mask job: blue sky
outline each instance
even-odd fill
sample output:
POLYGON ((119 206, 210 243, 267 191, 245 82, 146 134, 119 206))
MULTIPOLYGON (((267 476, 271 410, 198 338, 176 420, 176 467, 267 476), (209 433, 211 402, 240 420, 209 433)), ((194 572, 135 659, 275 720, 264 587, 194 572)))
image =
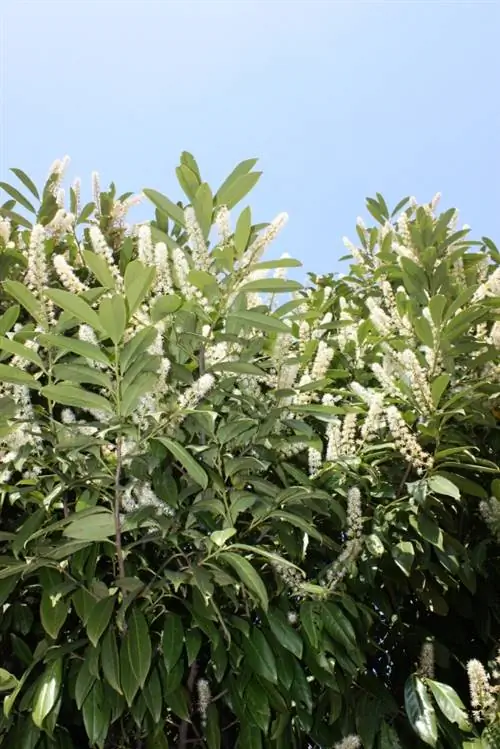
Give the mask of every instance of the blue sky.
POLYGON ((175 0, 16 1, 2 6, 2 77, 0 177, 6 180, 8 167, 19 166, 41 182, 54 158, 71 155, 70 173, 90 182, 90 171, 98 169, 104 182, 114 179, 120 191, 154 187, 176 200, 182 197, 173 172, 182 149, 197 157, 204 177, 215 188, 238 161, 258 155, 264 174, 251 199, 255 220, 266 221, 284 209, 291 220, 277 247, 304 261, 307 270, 322 272, 339 269, 343 235, 353 236, 356 217, 364 214, 364 198, 379 190, 393 205, 407 193, 424 202, 441 190, 444 205, 455 205, 476 233, 500 240, 500 126, 499 67, 496 49, 500 24, 499 2, 424 2, 337 2, 333 0, 175 0))

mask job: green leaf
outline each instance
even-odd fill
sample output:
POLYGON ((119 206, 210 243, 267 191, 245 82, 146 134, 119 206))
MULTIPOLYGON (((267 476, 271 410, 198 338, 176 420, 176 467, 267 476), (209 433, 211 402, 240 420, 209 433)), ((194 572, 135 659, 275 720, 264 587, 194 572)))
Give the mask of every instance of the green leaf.
POLYGON ((38 367, 43 370, 44 366, 41 358, 34 350, 12 339, 2 337, 0 340, 0 348, 8 353, 18 356, 34 364, 38 367))
POLYGON ((6 670, 0 667, 0 693, 4 692, 9 691, 16 688, 19 682, 15 676, 6 670))
POLYGON ((112 296, 103 298, 100 304, 99 311, 99 318, 102 328, 115 345, 119 344, 124 334, 127 322, 127 312, 124 300, 120 295, 116 294, 112 296))
POLYGON ((73 316, 79 321, 88 324, 95 330, 104 332, 98 315, 84 299, 70 292, 60 289, 48 289, 46 292, 47 297, 51 299, 56 305, 73 316))
POLYGON ((236 529, 231 527, 221 530, 215 531, 210 534, 210 539, 219 547, 223 547, 228 539, 232 537, 236 534, 236 529))
POLYGON ((148 327, 141 330, 131 339, 124 346, 120 356, 120 365, 122 373, 126 371, 129 366, 135 362, 137 357, 139 357, 146 352, 149 347, 155 342, 157 335, 157 331, 152 327, 148 327))
POLYGON ((246 327, 255 328, 264 331, 286 333, 291 334, 291 328, 281 320, 271 315, 256 312, 246 311, 240 311, 237 313, 229 315, 227 320, 228 326, 230 323, 246 327))
POLYGON ((426 684, 430 689, 440 709, 446 717, 452 723, 456 723, 461 730, 468 732, 472 730, 472 726, 465 706, 458 695, 452 687, 446 684, 429 679, 427 679, 426 684))
POLYGON ((182 654, 184 639, 184 633, 181 619, 177 614, 170 613, 166 615, 164 629, 162 639, 162 646, 163 658, 167 671, 171 671, 178 661, 182 654))
POLYGON ((15 200, 27 210, 36 215, 36 211, 34 207, 17 189, 5 182, 0 182, 0 188, 2 189, 15 200))
POLYGON ((352 625, 350 621, 337 604, 326 602, 328 603, 322 603, 319 609, 324 627, 331 637, 339 643, 344 646, 348 652, 357 650, 356 636, 352 625))
POLYGON ((239 288, 239 292, 245 293, 257 291, 257 292, 280 293, 286 293, 299 291, 304 287, 299 282, 291 280, 276 278, 271 278, 269 279, 265 279, 250 281, 239 288))
POLYGON ((82 715, 85 728, 90 744, 93 745, 97 744, 102 746, 102 742, 106 739, 111 719, 111 712, 109 703, 105 698, 102 682, 96 679, 82 707, 82 715))
POLYGON ((429 300, 429 309, 433 323, 436 328, 440 327, 443 320, 444 311, 447 304, 447 300, 446 296, 440 294, 433 297, 429 300))
POLYGON ((20 309, 19 305, 13 305, 6 310, 0 317, 0 335, 3 336, 10 331, 18 319, 19 315, 20 309))
POLYGON ((277 609, 268 611, 267 617, 270 628, 273 634, 281 645, 295 655, 298 659, 302 659, 303 647, 303 643, 301 638, 297 631, 290 626, 284 613, 277 609))
POLYGON ((115 604, 115 596, 108 596, 96 602, 88 619, 86 626, 87 634, 92 645, 96 647, 102 635, 108 626, 115 604))
POLYGON ((451 497, 456 500, 460 500, 460 491, 457 486, 448 479, 438 474, 435 474, 428 479, 428 486, 431 491, 435 493, 451 497))
MULTIPOLYGON (((94 202, 88 202, 82 209, 79 216, 78 215, 77 225, 84 223, 94 212, 96 207, 94 202)), ((108 288, 112 288, 112 286, 108 288)))
POLYGON ((230 176, 221 187, 215 197, 216 205, 226 205, 230 210, 246 196, 256 184, 260 178, 262 172, 251 172, 235 177, 230 176))
POLYGON ((319 645, 319 634, 322 628, 322 623, 319 619, 317 611, 317 607, 313 601, 306 601, 302 603, 300 610, 300 618, 301 624, 313 649, 317 649, 319 645))
POLYGON ((53 373, 56 379, 71 383, 82 384, 93 384, 105 388, 110 391, 113 389, 113 384, 109 376, 96 368, 79 364, 56 364, 53 368, 53 373))
POLYGON ((103 638, 101 649, 101 665, 104 676, 106 680, 115 691, 122 695, 120 676, 120 662, 116 636, 113 629, 109 628, 103 638))
POLYGON ((46 588, 43 592, 40 605, 40 615, 42 626, 52 639, 56 639, 67 617, 69 610, 68 602, 62 599, 58 593, 52 594, 46 588))
POLYGON ((63 350, 82 356, 91 361, 97 362, 110 366, 110 361, 105 352, 97 346, 91 343, 74 338, 50 334, 45 334, 40 337, 41 342, 49 346, 54 346, 63 350))
POLYGON ((291 258, 278 258, 280 259, 263 261, 256 263, 252 264, 249 269, 250 272, 264 270, 270 270, 280 268, 295 268, 302 267, 302 263, 298 260, 291 258))
POLYGON ((176 168, 176 175, 181 187, 191 202, 195 200, 196 193, 201 181, 197 173, 184 164, 182 164, 176 168))
POLYGON ((24 185, 33 195, 36 199, 40 200, 40 196, 36 186, 31 179, 25 172, 18 168, 11 168, 10 171, 12 171, 24 185))
POLYGON ((83 661, 77 676, 75 684, 75 699, 77 707, 80 710, 96 679, 96 677, 92 672, 90 666, 90 660, 87 656, 83 661))
POLYGON ((165 696, 165 701, 167 704, 176 715, 183 720, 190 720, 189 701, 187 692, 184 687, 181 687, 174 691, 169 691, 165 696))
POLYGON ((11 549, 13 554, 18 557, 20 552, 25 548, 26 543, 33 533, 38 530, 46 519, 46 509, 42 507, 29 515, 27 519, 18 530, 12 543, 11 549))
POLYGON ((405 685, 404 694, 406 712, 413 729, 423 742, 433 747, 437 745, 438 733, 436 715, 428 693, 422 681, 416 675, 410 676, 405 685))
POLYGON ((202 638, 199 629, 189 629, 185 634, 185 640, 187 659, 188 667, 190 667, 195 660, 198 655, 202 642, 202 638))
POLYGON ((162 716, 163 703, 162 688, 157 668, 153 668, 145 685, 143 694, 148 709, 155 723, 159 723, 162 716))
POLYGON ((216 363, 210 367, 210 371, 220 371, 241 374, 245 374, 262 376, 265 374, 264 371, 255 365, 249 362, 239 361, 233 362, 220 362, 216 363))
POLYGON ((0 364, 0 382, 9 382, 17 384, 27 385, 33 389, 39 389, 40 387, 39 383, 33 376, 21 369, 18 369, 10 365, 0 364))
POLYGON ((265 735, 267 733, 269 725, 271 714, 269 702, 266 692, 259 682, 253 680, 248 683, 244 696, 246 708, 252 717, 255 723, 265 735))
POLYGON ((11 280, 7 280, 3 282, 3 286, 6 292, 15 299, 19 304, 25 308, 28 312, 41 326, 45 326, 46 320, 45 322, 43 311, 40 303, 31 291, 25 287, 23 283, 11 280))
POLYGON ((22 226, 28 229, 32 229, 32 223, 20 214, 11 210, 9 210, 3 207, 0 207, 0 215, 11 220, 16 225, 22 226))
POLYGON ((152 372, 143 372, 137 376, 133 382, 123 390, 121 404, 121 414, 126 417, 131 415, 137 406, 141 398, 147 393, 153 392, 158 381, 158 375, 152 372))
POLYGON ((34 724, 41 729, 44 721, 54 707, 58 699, 61 687, 62 679, 62 658, 57 658, 50 662, 39 679, 33 701, 33 710, 31 714, 34 724))
POLYGON ((421 536, 428 541, 442 550, 443 548, 443 534, 440 528, 433 518, 421 511, 418 516, 417 525, 417 529, 421 536))
POLYGON ((260 576, 249 561, 245 558, 237 554, 226 551, 219 554, 218 559, 223 561, 230 565, 243 583, 258 599, 265 612, 268 608, 268 597, 266 588, 260 576))
POLYGON ((442 396, 449 384, 451 377, 447 374, 441 374, 432 381, 431 387, 431 391, 434 405, 437 409, 442 396))
POLYGON ((243 254, 247 247, 251 231, 251 211, 250 207, 246 207, 242 212, 238 218, 234 234, 234 242, 236 250, 239 256, 243 254))
POLYGON ((275 657, 269 644, 261 631, 254 626, 251 632, 250 637, 244 638, 242 643, 248 664, 255 673, 265 678, 275 684, 278 682, 277 669, 275 657))
POLYGON ((432 328, 428 320, 425 317, 421 316, 417 317, 413 320, 413 326, 416 333, 418 337, 424 345, 432 349, 434 348, 434 336, 432 328))
POLYGON ((83 250, 82 253, 85 263, 90 270, 102 286, 106 289, 116 289, 116 281, 107 262, 104 257, 90 250, 83 250))
POLYGON ((148 625, 144 615, 139 610, 135 609, 132 612, 128 620, 128 629, 122 646, 125 650, 130 664, 131 669, 139 689, 143 689, 151 664, 152 651, 148 625))
POLYGON ((219 715, 218 710, 215 704, 210 704, 207 709, 205 729, 205 738, 208 749, 220 749, 221 745, 221 735, 219 723, 219 715))
POLYGON ((179 461, 192 479, 204 489, 208 487, 208 476, 206 472, 186 449, 181 445, 170 438, 160 437, 154 438, 168 449, 175 459, 179 461))
POLYGON ((134 260, 127 265, 124 278, 125 293, 130 314, 133 315, 144 300, 151 288, 155 277, 155 269, 151 267, 147 267, 137 260, 134 260))
POLYGON ((168 315, 174 313, 179 310, 183 302, 182 298, 175 294, 170 294, 157 297, 152 307, 151 314, 151 319, 153 323, 155 323, 161 320, 168 315))
POLYGON ((78 540, 91 541, 104 541, 115 534, 115 527, 113 513, 109 511, 103 511, 101 507, 99 512, 80 518, 78 513, 71 517, 75 518, 71 520, 64 531, 64 536, 78 540))
POLYGON ((143 190, 144 195, 154 204, 156 208, 180 225, 180 226, 185 227, 184 213, 182 208, 175 204, 167 197, 153 189, 147 188, 143 190))
POLYGON ((401 541, 392 548, 392 555, 396 564, 403 572, 407 576, 409 576, 413 565, 415 554, 413 544, 410 542, 401 541))
POLYGON ((41 394, 48 399, 58 403, 64 405, 86 409, 95 409, 113 414, 114 410, 110 402, 104 397, 94 393, 87 391, 82 388, 73 385, 62 383, 48 386, 41 389, 41 394))
POLYGON ((194 208, 197 220, 203 236, 206 241, 209 235, 212 223, 213 205, 213 198, 211 190, 207 183, 202 183, 197 190, 193 203, 194 208))

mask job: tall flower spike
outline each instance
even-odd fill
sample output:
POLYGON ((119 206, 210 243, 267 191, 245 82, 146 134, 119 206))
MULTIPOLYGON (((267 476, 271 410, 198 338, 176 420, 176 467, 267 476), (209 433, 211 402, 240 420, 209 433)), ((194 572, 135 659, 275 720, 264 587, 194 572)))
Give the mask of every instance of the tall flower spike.
POLYGON ((185 220, 192 256, 194 266, 196 270, 206 271, 210 268, 211 260, 207 245, 204 238, 193 208, 189 205, 184 212, 185 220))
POLYGON ((344 738, 342 741, 335 744, 334 749, 361 749, 361 740, 357 735, 351 734, 344 738))
POLYGON ((91 178, 92 180, 92 199, 95 205, 95 209, 96 215, 100 215, 100 178, 98 172, 94 171, 91 178))
POLYGON ((227 206, 223 205, 218 209, 215 220, 218 231, 218 236, 219 244, 223 244, 228 241, 231 235, 230 214, 227 206))
POLYGON ((118 268, 115 263, 112 249, 108 245, 100 229, 96 226, 92 226, 90 229, 90 237, 93 248, 96 253, 105 259, 109 269, 112 274, 119 289, 123 288, 123 280, 118 268))
POLYGON ((77 294, 87 291, 88 287, 83 283, 82 283, 68 263, 63 255, 58 254, 53 257, 53 264, 56 272, 61 282, 66 289, 71 292, 77 294))
POLYGON ((288 215, 285 213, 280 213, 258 236, 252 243, 241 259, 241 267, 243 268, 258 261, 267 248, 276 237, 288 221, 288 215))
POLYGON ((150 226, 146 224, 139 226, 138 237, 138 259, 143 263, 149 265, 154 265, 154 254, 151 230, 150 226))

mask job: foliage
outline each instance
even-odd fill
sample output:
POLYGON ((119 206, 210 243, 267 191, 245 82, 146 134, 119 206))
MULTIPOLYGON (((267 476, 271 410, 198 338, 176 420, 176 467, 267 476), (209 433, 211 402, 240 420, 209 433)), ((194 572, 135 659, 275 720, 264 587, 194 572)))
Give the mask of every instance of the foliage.
POLYGON ((0 210, 0 300, 2 503, 0 578, 3 715, 0 727, 3 744, 32 748, 225 747, 282 749, 292 747, 487 747, 497 722, 496 694, 490 683, 486 706, 474 704, 473 723, 465 706, 465 663, 490 659, 500 638, 499 573, 495 555, 500 532, 499 427, 499 252, 489 238, 474 243, 451 210, 437 215, 437 200, 421 207, 406 199, 391 214, 380 194, 366 204, 377 226, 357 225, 359 246, 348 244, 353 260, 348 275, 310 276, 307 288, 285 274, 300 264, 287 257, 262 261, 263 253, 285 223, 285 214, 268 224, 253 224, 250 208, 243 208, 233 227, 229 215, 260 178, 253 160, 242 162, 215 192, 202 180, 195 158, 184 152, 176 172, 186 200, 175 203, 154 189, 143 190, 156 212, 153 221, 127 226, 125 216, 137 197, 102 189, 93 175, 93 201, 81 208, 79 182, 72 184, 67 211, 62 183, 65 162, 55 162, 41 194, 23 171, 13 170, 25 191, 1 183, 10 198, 0 210))

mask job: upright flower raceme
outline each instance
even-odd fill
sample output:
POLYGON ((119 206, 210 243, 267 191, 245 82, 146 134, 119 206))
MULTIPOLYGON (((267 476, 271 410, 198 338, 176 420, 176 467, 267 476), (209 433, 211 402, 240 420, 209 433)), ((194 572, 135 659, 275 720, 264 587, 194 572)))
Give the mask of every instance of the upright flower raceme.
POLYGON ((59 254, 53 256, 53 262, 54 268, 61 282, 66 289, 71 292, 77 294, 87 291, 88 287, 78 278, 64 256, 59 254))
POLYGON ((243 256, 240 263, 242 268, 257 262, 288 221, 288 215, 285 213, 281 213, 261 232, 246 251, 243 256))
POLYGON ((209 251, 201 229, 196 217, 196 213, 192 207, 187 207, 184 212, 186 226, 192 258, 195 269, 203 271, 208 271, 211 264, 211 260, 209 251))
POLYGON ((123 279, 115 262, 113 252, 107 243, 100 229, 96 226, 92 226, 89 232, 91 241, 94 251, 104 259, 116 283, 117 287, 120 291, 123 287, 123 279))

